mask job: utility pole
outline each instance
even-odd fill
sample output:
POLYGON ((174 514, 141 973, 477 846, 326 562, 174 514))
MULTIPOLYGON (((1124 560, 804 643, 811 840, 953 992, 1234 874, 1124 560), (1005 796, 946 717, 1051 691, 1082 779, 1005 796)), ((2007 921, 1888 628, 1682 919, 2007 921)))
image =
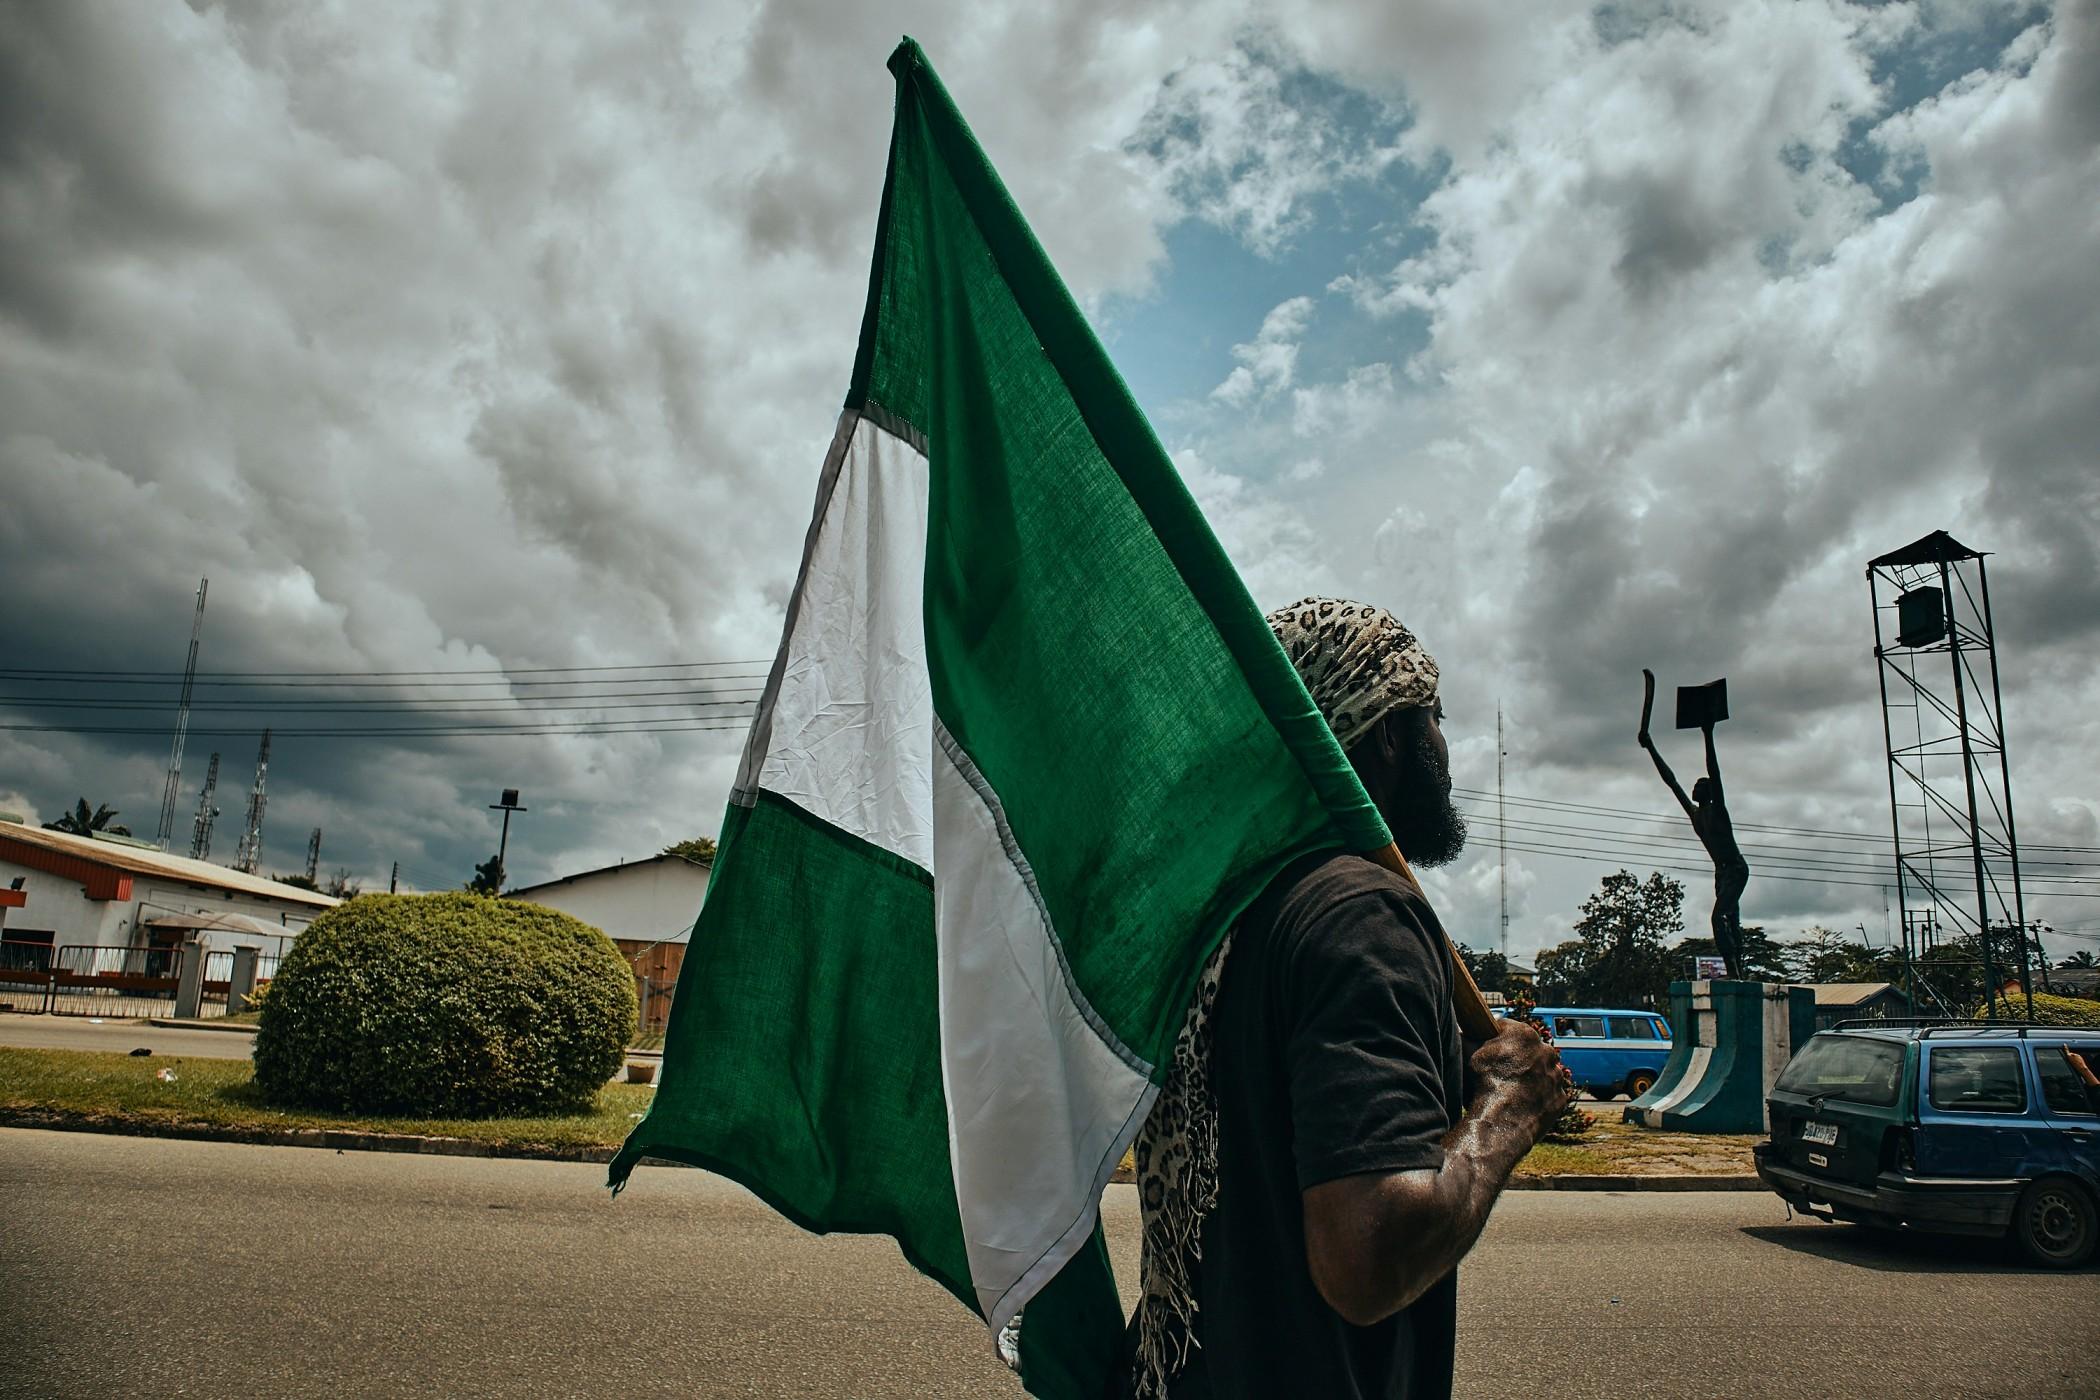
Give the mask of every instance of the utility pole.
POLYGON ((182 761, 191 704, 208 584, 208 579, 201 579, 196 596, 192 633, 188 646, 168 769, 157 829, 156 842, 161 851, 169 850, 172 840, 182 761))
POLYGON ((1507 962, 1509 921, 1507 894, 1507 837, 1506 808, 1504 798, 1504 774, 1506 753, 1502 708, 1498 700, 1497 717, 1497 821, 1498 843, 1498 877, 1500 888, 1500 953, 1507 962))
POLYGON ((518 803, 519 789, 503 789, 499 804, 489 804, 489 810, 501 810, 504 814, 497 858, 497 881, 496 896, 501 897, 503 880, 506 872, 506 859, 508 827, 512 813, 529 811, 518 803))
POLYGON ((208 858, 214 821, 219 812, 215 798, 215 792, 221 754, 214 752, 210 758, 193 823, 192 845, 190 853, 191 859, 204 860, 208 858))
POLYGON ((397 893, 399 866, 398 861, 394 861, 391 868, 388 893, 392 894, 397 893))

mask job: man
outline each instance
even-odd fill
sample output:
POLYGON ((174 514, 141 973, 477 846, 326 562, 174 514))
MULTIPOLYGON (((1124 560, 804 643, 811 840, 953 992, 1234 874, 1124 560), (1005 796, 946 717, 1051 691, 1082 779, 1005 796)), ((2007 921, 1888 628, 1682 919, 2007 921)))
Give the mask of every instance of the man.
MULTIPOLYGON (((1574 1095, 1557 1055, 1529 1026, 1512 1022, 1486 1044, 1462 1049, 1451 1003, 1452 964, 1444 934, 1418 886, 1358 855, 1323 852, 1288 866, 1250 908, 1203 978, 1166 1087, 1137 1148, 1144 1223, 1144 1292, 1128 1338, 1137 1397, 1378 1397, 1448 1396, 1452 1387, 1457 1263, 1475 1242, 1511 1170, 1574 1095)), ((1269 621, 1405 855, 1418 866, 1445 863, 1462 849, 1465 826, 1452 804, 1434 661, 1388 612, 1360 604, 1314 597, 1272 615, 1269 621)))

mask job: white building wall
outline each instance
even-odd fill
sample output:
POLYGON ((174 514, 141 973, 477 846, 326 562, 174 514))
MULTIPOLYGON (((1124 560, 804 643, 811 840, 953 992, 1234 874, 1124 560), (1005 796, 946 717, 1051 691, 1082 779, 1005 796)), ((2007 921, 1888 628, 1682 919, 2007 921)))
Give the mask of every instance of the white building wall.
POLYGON ((84 895, 80 881, 0 861, 0 888, 6 887, 17 877, 25 878, 26 905, 6 911, 6 927, 10 930, 52 930, 55 945, 94 943, 98 940, 112 902, 90 900, 84 895))
POLYGON ((129 946, 144 942, 143 923, 164 915, 238 913, 284 929, 283 937, 270 939, 242 930, 207 930, 198 935, 209 949, 259 946, 266 952, 281 952, 296 933, 324 911, 311 905, 133 875, 131 899, 106 901, 87 898, 78 880, 0 860, 0 889, 23 876, 26 905, 5 911, 8 930, 52 930, 54 945, 129 946))
POLYGON ((710 869, 675 858, 624 866, 522 891, 516 897, 561 910, 597 927, 616 940, 685 942, 705 896, 710 869))

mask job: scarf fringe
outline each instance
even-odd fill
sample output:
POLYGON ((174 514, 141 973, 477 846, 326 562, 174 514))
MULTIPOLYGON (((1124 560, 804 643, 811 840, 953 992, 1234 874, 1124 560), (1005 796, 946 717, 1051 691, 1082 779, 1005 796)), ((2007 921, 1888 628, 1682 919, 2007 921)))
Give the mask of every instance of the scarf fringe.
POLYGON ((1204 1222, 1218 1197, 1218 1111, 1210 1084, 1211 1018, 1232 936, 1229 931, 1204 966, 1174 1050, 1168 1076, 1135 1145, 1135 1162, 1142 1218, 1141 1281, 1133 1395, 1139 1400, 1167 1400, 1170 1383, 1186 1367, 1191 1350, 1199 1348, 1196 1283, 1204 1222))

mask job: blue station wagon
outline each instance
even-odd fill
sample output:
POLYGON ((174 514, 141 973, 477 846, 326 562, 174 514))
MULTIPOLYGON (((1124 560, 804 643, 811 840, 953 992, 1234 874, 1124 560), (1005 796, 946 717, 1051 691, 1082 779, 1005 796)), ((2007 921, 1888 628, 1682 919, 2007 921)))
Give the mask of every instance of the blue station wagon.
POLYGON ((2011 1238, 2036 1264, 2072 1268, 2091 1259, 2100 1240, 2100 1088, 2085 1081, 2067 1050, 2100 1075, 2100 1031, 2002 1023, 1966 1023, 1911 1026, 1849 1021, 1811 1038, 1782 1072, 1769 1099, 1770 1139, 1754 1148, 1759 1178, 1797 1209, 1819 1217, 1870 1225, 2011 1238))
POLYGON ((1655 1083, 1670 1055, 1673 1040, 1668 1022, 1655 1012, 1608 1008, 1538 1007, 1530 1014, 1548 1027, 1561 1057, 1579 1087, 1601 1099, 1610 1099, 1623 1092, 1636 1099, 1655 1083))

